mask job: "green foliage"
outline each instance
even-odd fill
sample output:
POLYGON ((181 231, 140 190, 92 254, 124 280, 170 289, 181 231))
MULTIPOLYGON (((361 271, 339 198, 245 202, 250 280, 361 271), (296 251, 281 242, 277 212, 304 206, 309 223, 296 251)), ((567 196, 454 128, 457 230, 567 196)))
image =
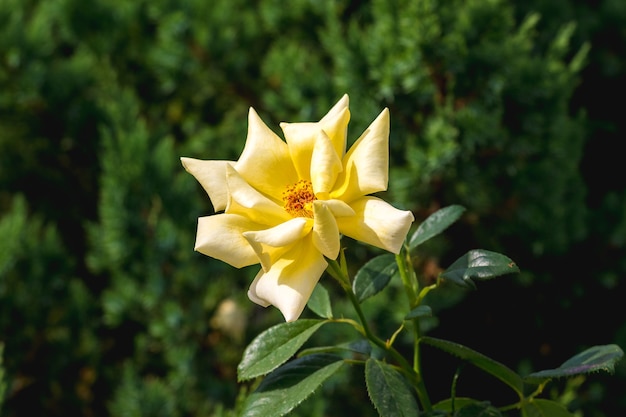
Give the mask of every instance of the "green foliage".
POLYGON ((438 210, 423 221, 418 227, 409 240, 409 250, 413 250, 418 246, 435 236, 441 233, 452 224, 458 220, 466 209, 462 206, 458 205, 452 205, 438 210))
POLYGON ((475 285, 473 280, 488 280, 502 275, 519 272, 519 268, 511 259, 504 255, 495 252, 477 249, 478 250, 471 250, 457 260, 441 274, 441 277, 447 279, 460 285, 474 287, 475 285))
POLYGON ((279 417, 288 413, 305 399, 326 380, 341 368, 343 364, 341 357, 325 354, 319 354, 305 356, 294 360, 282 366, 263 380, 255 392, 250 395, 244 406, 241 417, 259 417, 271 415, 279 417))
POLYGON ((138 377, 137 372, 131 369, 131 365, 127 365, 124 369, 121 380, 114 394, 114 400, 111 407, 111 414, 117 416, 141 417, 146 415, 167 417, 180 415, 177 411, 176 398, 176 390, 172 387, 167 385, 163 380, 156 378, 142 379, 138 377))
POLYGON ((329 292, 322 284, 318 283, 314 289, 308 302, 306 306, 314 312, 314 313, 323 318, 332 318, 333 316, 329 292))
POLYGON ((571 413, 562 405, 553 401, 542 399, 536 399, 531 402, 524 404, 522 408, 522 417, 572 417, 575 416, 571 413))
POLYGON ((523 382, 522 378, 506 366, 486 356, 460 344, 444 340, 428 337, 423 337, 422 342, 435 347, 469 362, 497 378, 506 384, 519 395, 522 396, 523 392, 523 382))
POLYGON ((432 309, 430 306, 426 305, 419 305, 410 311, 405 317, 406 320, 425 317, 432 316, 432 309))
POLYGON ((75 402, 85 405, 89 404, 98 358, 94 353, 98 343, 93 320, 97 315, 93 297, 90 293, 86 282, 75 277, 72 260, 67 257, 57 229, 31 213, 23 196, 15 195, 10 209, 0 220, 0 232, 3 236, 0 251, 2 258, 0 269, 0 326, 4 348, 3 365, 6 373, 3 379, 7 385, 4 408, 9 410, 12 404, 28 404, 32 407, 42 407, 46 401, 54 401, 66 407, 75 402), (71 394, 63 394, 63 387, 73 387, 71 394))
POLYGON ((396 417, 406 417, 416 415, 419 409, 414 395, 410 387, 399 372, 389 365, 375 359, 369 358, 365 365, 365 377, 368 393, 374 405, 381 416, 396 417))
POLYGON ((357 273, 352 285, 354 294, 360 302, 378 293, 388 284, 391 279, 397 272, 397 265, 393 255, 389 254, 385 254, 376 257, 366 263, 357 273))
POLYGON ((431 414, 426 414, 426 416, 433 416, 472 417, 501 417, 503 414, 496 408, 486 401, 479 401, 468 398, 455 398, 442 401, 433 407, 435 411, 431 414))
POLYGON ((249 344, 244 353, 238 368, 238 379, 243 380, 250 379, 260 375, 264 375, 270 372, 292 357, 303 344, 309 339, 311 335, 327 322, 319 320, 308 319, 304 319, 293 322, 278 324, 260 334, 249 344))
POLYGON ((535 372, 524 378, 526 382, 539 384, 544 383, 552 378, 567 377, 571 377, 577 375, 582 375, 600 371, 614 372, 616 363, 620 361, 624 354, 620 347, 612 344, 613 345, 595 346, 590 348, 565 361, 562 365, 555 369, 535 372))

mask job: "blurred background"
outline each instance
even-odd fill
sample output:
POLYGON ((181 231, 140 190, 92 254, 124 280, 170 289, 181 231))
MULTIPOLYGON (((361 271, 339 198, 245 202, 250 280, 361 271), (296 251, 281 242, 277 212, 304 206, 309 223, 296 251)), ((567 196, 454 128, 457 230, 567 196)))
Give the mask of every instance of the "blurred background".
MULTIPOLYGON (((283 1, 205 0, 0 0, 0 408, 2 416, 233 416, 252 383, 236 384, 236 367, 247 344, 260 332, 283 320, 277 310, 257 307, 245 295, 257 267, 238 269, 193 252, 197 217, 213 213, 210 202, 196 181, 180 166, 179 157, 236 160, 244 145, 250 105, 276 133, 280 121, 317 121, 345 92, 350 95, 349 141, 354 141, 385 106, 391 111, 391 175, 387 200, 414 213, 418 222, 440 207, 456 203, 468 208, 461 220, 417 252, 414 265, 427 280, 471 248, 503 252, 517 262, 523 273, 479 284, 477 292, 445 287, 432 301, 436 317, 427 323, 429 334, 465 344, 523 373, 555 367, 590 345, 614 343, 626 348, 626 179, 622 144, 626 130, 622 101, 626 90, 626 2, 619 0, 580 1, 460 0, 283 1)), ((546 395, 559 395, 577 415, 600 417, 626 415, 626 364, 620 363, 615 375, 597 374, 547 389, 546 395)), ((299 416, 376 415, 365 394, 361 368, 354 367, 345 375, 336 376, 293 414, 299 416)), ((433 402, 447 397, 457 364, 444 354, 424 349, 425 377, 433 402)), ((457 394, 507 404, 507 389, 467 367, 459 379, 457 394)), ((391 335, 403 313, 389 308, 400 290, 396 283, 365 305, 379 334, 391 335)), ((373 248, 344 240, 354 269, 377 253, 373 248)), ((340 313, 345 303, 336 284, 326 276, 322 279, 340 313)), ((317 345, 343 338, 340 327, 311 340, 317 345)))

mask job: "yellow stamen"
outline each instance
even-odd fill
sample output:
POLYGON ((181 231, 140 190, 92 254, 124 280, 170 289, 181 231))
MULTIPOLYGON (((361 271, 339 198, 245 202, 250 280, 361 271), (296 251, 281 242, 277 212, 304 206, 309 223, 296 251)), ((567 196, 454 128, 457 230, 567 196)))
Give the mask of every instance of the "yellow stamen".
POLYGON ((311 182, 307 180, 300 180, 287 188, 283 194, 284 207, 286 211, 294 217, 304 217, 313 218, 313 203, 316 199, 315 195, 313 191, 311 182))

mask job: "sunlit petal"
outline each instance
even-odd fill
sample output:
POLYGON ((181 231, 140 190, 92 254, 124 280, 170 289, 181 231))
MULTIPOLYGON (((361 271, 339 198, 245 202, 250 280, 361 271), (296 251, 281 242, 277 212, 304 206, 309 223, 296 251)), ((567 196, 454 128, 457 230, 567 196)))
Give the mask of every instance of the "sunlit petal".
POLYGON ((184 157, 180 157, 183 166, 189 173, 193 175, 202 186, 208 194, 215 211, 220 211, 225 209, 228 201, 228 194, 226 184, 226 166, 234 164, 234 162, 217 160, 201 160, 184 157))
POLYGON ((195 250, 203 254, 223 261, 237 268, 259 263, 259 259, 242 234, 245 231, 257 230, 264 226, 253 222, 243 216, 224 213, 216 215, 203 217, 198 218, 198 225, 195 246, 195 250))
POLYGON ((235 166, 238 173, 253 187, 276 200, 280 200, 285 187, 298 181, 297 173, 293 165, 287 144, 276 135, 260 118, 254 109, 250 108, 248 120, 248 131, 246 143, 243 151, 235 166))
POLYGON ((310 232, 313 221, 310 219, 299 217, 288 221, 272 228, 263 230, 244 232, 243 235, 257 255, 264 270, 269 270, 272 264, 287 251, 290 249, 293 244, 310 232))
POLYGON ((344 110, 349 108, 349 96, 345 93, 333 106, 327 113, 320 121, 321 122, 325 123, 331 120, 334 120, 338 115, 342 114, 344 110))
POLYGON ((226 209, 226 213, 240 214, 257 223, 273 226, 291 219, 291 217, 280 205, 266 197, 251 186, 244 180, 232 166, 227 166, 227 182, 230 198, 229 204, 226 209))
POLYGON ((257 296, 256 289, 256 285, 259 280, 265 273, 262 268, 257 274, 251 284, 247 293, 249 299, 255 303, 263 307, 267 307, 272 304, 268 301, 257 296))
POLYGON ((274 263, 269 271, 260 271, 249 288, 248 295, 251 300, 262 306, 273 305, 279 309, 287 322, 298 319, 319 279, 326 268, 327 264, 323 257, 315 248, 310 237, 301 240, 279 259, 274 263))
POLYGON ((328 194, 334 185, 338 174, 342 169, 342 163, 331 142, 327 135, 324 131, 319 131, 312 154, 311 163, 311 173, 310 173, 313 190, 318 198, 324 199, 328 199, 328 194))
POLYGON ((354 216, 355 212, 351 206, 344 202, 340 200, 324 200, 324 205, 332 212, 333 216, 338 217, 354 216))
POLYGON ((322 128, 328 135, 336 150, 339 157, 342 158, 346 149, 347 134, 348 124, 350 119, 349 106, 349 98, 347 94, 344 94, 340 100, 335 104, 319 122, 322 128))
POLYGON ((340 237, 337 222, 330 209, 325 205, 325 201, 318 200, 313 203, 314 216, 313 235, 313 242, 316 248, 325 256, 331 259, 337 258, 340 248, 340 237))
POLYGON ((355 216, 337 218, 337 222, 339 227, 339 231, 347 236, 383 249, 398 254, 402 246, 414 218, 411 212, 397 209, 379 198, 373 197, 365 197, 350 203, 356 214, 355 216))
POLYGON ((330 140, 337 155, 341 158, 345 152, 345 148, 348 122, 350 118, 350 114, 347 106, 348 102, 347 96, 345 96, 318 122, 294 123, 280 123, 282 129, 298 174, 301 179, 310 180, 310 171, 312 154, 319 131, 324 131, 330 140))
POLYGON ((384 109, 363 134, 348 151, 343 160, 344 168, 338 177, 335 190, 330 194, 332 198, 337 198, 349 202, 362 196, 386 190, 388 183, 389 145, 389 114, 388 109, 384 109))

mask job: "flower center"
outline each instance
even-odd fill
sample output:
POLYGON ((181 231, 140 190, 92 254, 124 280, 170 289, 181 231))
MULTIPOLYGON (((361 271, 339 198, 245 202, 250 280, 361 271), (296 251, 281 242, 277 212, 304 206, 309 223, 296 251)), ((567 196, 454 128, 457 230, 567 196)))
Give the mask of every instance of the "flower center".
POLYGON ((313 218, 313 203, 316 199, 313 191, 311 182, 307 180, 300 180, 287 188, 283 194, 284 208, 288 213, 294 217, 304 217, 313 218))

